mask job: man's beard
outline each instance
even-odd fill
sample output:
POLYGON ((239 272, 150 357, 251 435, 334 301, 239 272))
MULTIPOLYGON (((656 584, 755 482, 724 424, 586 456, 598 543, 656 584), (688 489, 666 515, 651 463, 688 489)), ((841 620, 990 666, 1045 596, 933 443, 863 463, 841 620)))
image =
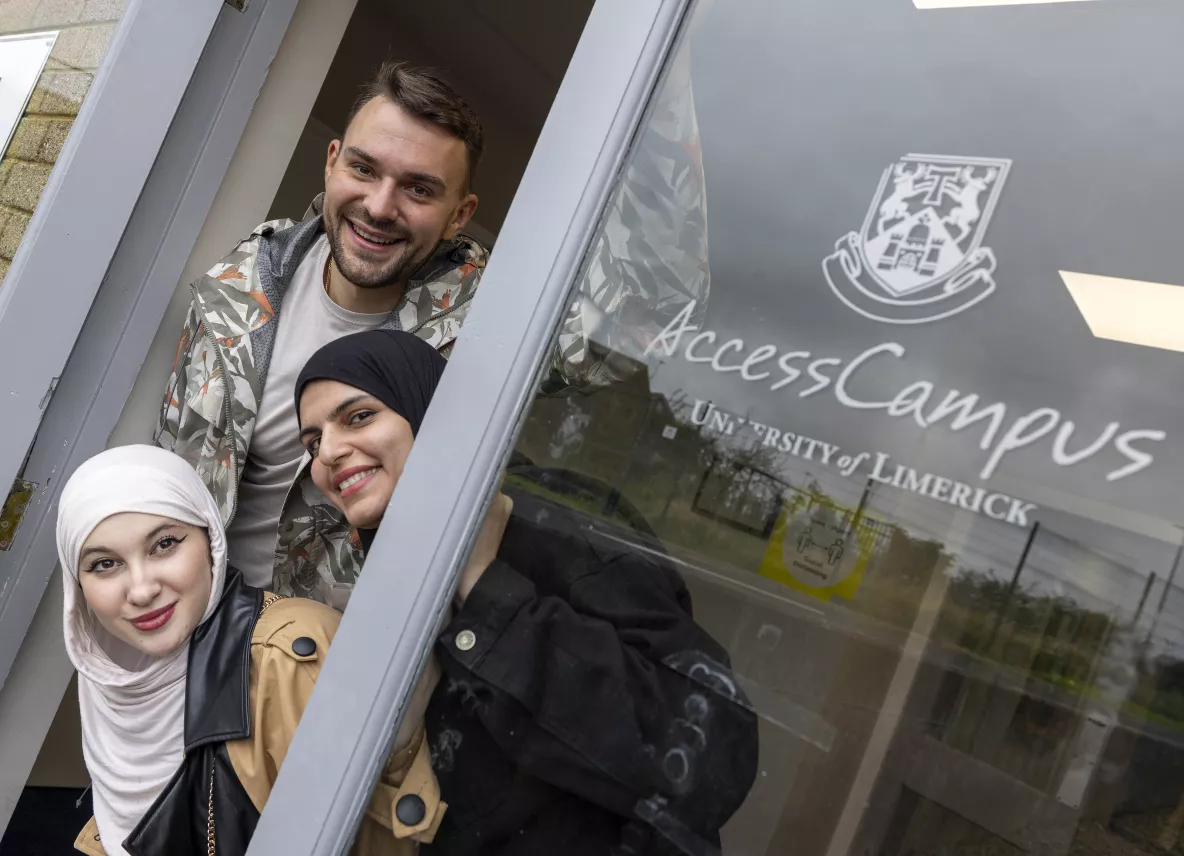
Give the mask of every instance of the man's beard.
POLYGON ((332 223, 325 217, 326 232, 335 268, 352 284, 363 289, 376 289, 404 283, 427 261, 443 238, 443 232, 434 240, 418 246, 413 243, 414 237, 408 230, 397 226, 391 228, 389 222, 375 221, 362 211, 350 211, 348 217, 379 234, 392 238, 396 238, 404 242, 402 253, 381 267, 352 258, 346 253, 341 232, 350 227, 347 221, 347 212, 341 212, 332 223))

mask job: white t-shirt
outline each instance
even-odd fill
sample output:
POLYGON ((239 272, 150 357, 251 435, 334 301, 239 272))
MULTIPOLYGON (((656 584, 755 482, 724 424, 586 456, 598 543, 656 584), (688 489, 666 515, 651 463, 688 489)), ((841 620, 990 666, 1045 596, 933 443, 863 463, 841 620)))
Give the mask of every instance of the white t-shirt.
POLYGON ((279 517, 304 452, 300 439, 294 398, 295 382, 308 359, 324 344, 349 334, 380 327, 390 313, 364 314, 347 311, 331 301, 323 286, 323 276, 328 254, 328 240, 322 234, 299 265, 283 301, 272 357, 239 489, 236 513, 227 531, 229 564, 242 572, 246 584, 267 589, 272 584, 274 556, 279 517))

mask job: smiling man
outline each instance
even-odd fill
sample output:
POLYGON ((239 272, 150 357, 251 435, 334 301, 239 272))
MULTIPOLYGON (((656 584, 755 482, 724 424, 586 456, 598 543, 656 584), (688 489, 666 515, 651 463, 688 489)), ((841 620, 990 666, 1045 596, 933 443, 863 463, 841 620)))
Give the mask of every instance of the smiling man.
MULTIPOLYGON (((447 355, 462 325, 485 264, 486 250, 461 232, 478 205, 471 186, 484 141, 479 120, 458 95, 435 75, 388 62, 362 91, 342 139, 329 145, 325 189, 299 225, 285 220, 264 224, 192 287, 194 296, 166 394, 157 441, 191 461, 210 488, 228 524, 230 559, 250 583, 344 607, 361 567, 360 544, 344 519, 313 484, 302 462, 292 389, 304 361, 323 344, 349 333, 381 327, 412 331, 447 355)), ((542 392, 563 395, 594 390, 634 374, 651 339, 691 301, 704 308, 710 296, 704 174, 691 82, 689 54, 685 48, 674 61, 650 122, 616 190, 558 342, 542 392)))
POLYGON ((359 556, 348 526, 301 470, 302 455, 293 396, 294 381, 309 356, 327 342, 358 331, 383 327, 411 331, 447 354, 460 328, 486 262, 486 250, 461 232, 478 206, 471 188, 484 143, 480 120, 459 95, 434 74, 388 62, 363 90, 350 115, 344 135, 328 147, 324 190, 302 222, 266 222, 192 287, 193 297, 164 404, 156 442, 190 460, 211 490, 228 525, 229 559, 251 585, 308 595, 341 607, 358 572, 359 556))

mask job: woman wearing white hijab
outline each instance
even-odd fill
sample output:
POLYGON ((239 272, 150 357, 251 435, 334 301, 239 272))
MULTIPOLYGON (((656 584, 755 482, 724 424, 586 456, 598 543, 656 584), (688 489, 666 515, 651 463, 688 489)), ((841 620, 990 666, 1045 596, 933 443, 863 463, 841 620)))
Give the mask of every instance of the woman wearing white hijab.
MULTIPOLYGON (((95 816, 76 840, 76 849, 94 856, 140 856, 215 852, 220 856, 244 854, 340 618, 334 610, 309 600, 274 596, 245 585, 237 572, 227 568, 225 536, 218 509, 197 474, 180 458, 153 446, 130 446, 105 451, 82 465, 66 485, 59 506, 57 542, 65 589, 64 628, 67 651, 78 672, 84 755, 92 780, 95 816)), ((444 812, 420 724, 413 721, 396 738, 396 748, 371 801, 353 852, 362 854, 411 854, 432 838, 444 812)))

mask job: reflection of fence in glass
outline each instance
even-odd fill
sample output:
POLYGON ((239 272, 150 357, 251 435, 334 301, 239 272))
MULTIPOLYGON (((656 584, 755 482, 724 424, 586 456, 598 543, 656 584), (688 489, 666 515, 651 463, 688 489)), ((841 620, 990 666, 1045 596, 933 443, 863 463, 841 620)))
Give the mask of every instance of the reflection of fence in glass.
POLYGON ((776 524, 789 485, 777 477, 746 464, 716 455, 711 460, 703 474, 691 508, 701 515, 763 538, 768 538, 776 524))
POLYGON ((1156 590, 1156 574, 1143 574, 1078 542, 1040 526, 1008 580, 986 570, 959 567, 951 579, 933 640, 1007 671, 1053 704, 1087 708, 1184 726, 1184 665, 1170 648, 1151 646, 1151 638, 1169 635, 1179 639, 1184 602, 1174 590, 1161 598, 1151 596, 1156 590), (1050 688, 1039 692, 1032 681, 1050 688))
POLYGON ((1173 585, 1166 589, 1152 593, 1153 604, 1148 606, 1149 616, 1146 635, 1147 655, 1153 658, 1163 657, 1178 660, 1184 659, 1184 593, 1178 585, 1173 585))

